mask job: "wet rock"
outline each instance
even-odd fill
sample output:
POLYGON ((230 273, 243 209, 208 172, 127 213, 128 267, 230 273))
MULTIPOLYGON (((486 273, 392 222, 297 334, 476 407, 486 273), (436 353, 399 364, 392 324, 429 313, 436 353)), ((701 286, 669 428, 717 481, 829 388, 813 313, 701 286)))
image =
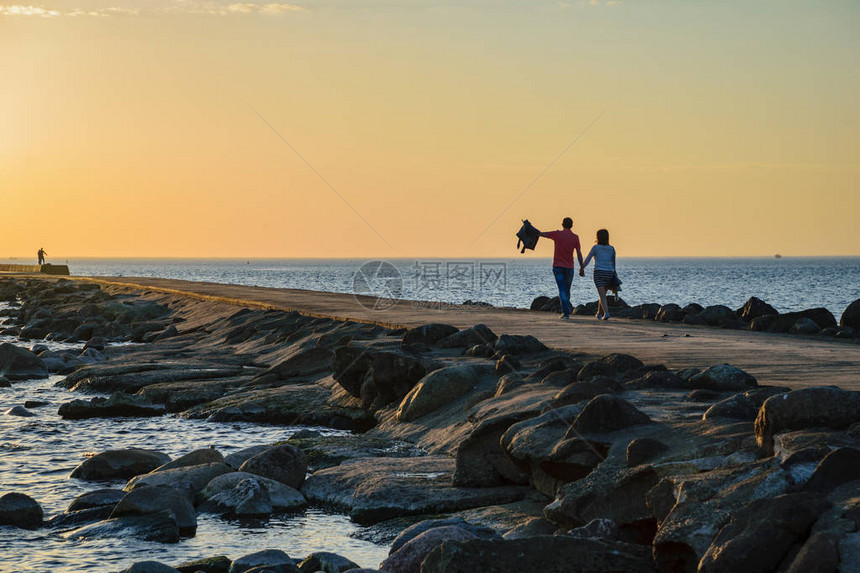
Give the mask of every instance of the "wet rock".
POLYGON ((513 502, 522 498, 529 489, 518 486, 506 486, 483 488, 456 488, 452 483, 455 461, 447 456, 426 456, 418 458, 366 458, 347 461, 336 467, 319 470, 308 478, 302 488, 302 492, 309 501, 332 505, 346 510, 353 519, 360 523, 372 523, 398 516, 440 513, 481 506, 513 502))
POLYGON ((96 397, 89 400, 75 400, 61 405, 58 410, 58 414, 64 419, 108 418, 113 417, 150 417, 163 415, 165 411, 164 405, 152 404, 147 398, 116 392, 108 398, 96 397))
POLYGON ((28 400, 24 402, 24 407, 28 409, 38 408, 45 406, 50 405, 50 402, 41 400, 28 400))
POLYGON ((571 530, 567 533, 571 537, 579 539, 593 539, 605 541, 613 541, 617 540, 619 532, 618 525, 610 519, 603 519, 599 518, 590 521, 583 526, 571 530))
POLYGON ((9 379, 3 376, 0 376, 0 388, 9 387, 11 387, 11 383, 10 383, 9 379))
POLYGON ((229 569, 229 573, 244 573, 254 568, 264 566, 278 570, 281 573, 286 573, 290 572, 299 573, 299 569, 295 564, 294 560, 290 558, 288 554, 279 550, 265 550, 246 555, 234 561, 229 569))
POLYGON ((153 514, 166 510, 171 513, 182 536, 194 536, 197 526, 196 512, 187 495, 172 487, 164 485, 156 485, 137 488, 127 493, 116 505, 110 515, 110 519, 128 516, 137 516, 153 514))
POLYGON ((177 543, 180 538, 179 528, 173 515, 168 509, 157 513, 144 515, 128 516, 102 521, 67 532, 63 536, 70 539, 130 538, 167 543, 177 543))
POLYGON ((108 519, 113 509, 113 505, 104 505, 106 506, 95 507, 73 511, 67 511, 61 514, 54 516, 50 521, 50 527, 60 529, 71 529, 80 527, 84 525, 108 519))
POLYGON ((7 493, 0 498, 0 525, 9 525, 24 529, 35 529, 41 526, 44 514, 42 508, 33 498, 21 493, 14 492, 12 493, 7 493))
POLYGON ((11 381, 35 378, 46 378, 48 375, 48 371, 44 363, 40 357, 26 349, 4 342, 0 344, 0 375, 11 381))
POLYGON ((469 347, 480 344, 492 344, 497 340, 498 336, 494 333, 486 325, 480 324, 471 327, 445 337, 439 340, 436 345, 441 348, 454 348, 469 347))
POLYGON ((328 552, 313 552, 297 565, 301 573, 312 573, 316 572, 333 573, 343 573, 347 571, 360 568, 358 565, 346 558, 337 554, 328 552))
POLYGON ((239 517, 259 517, 266 516, 272 513, 274 508, 266 486, 261 483, 260 478, 251 477, 239 481, 232 489, 213 495, 201 509, 216 512, 223 515, 239 517))
POLYGON ((759 317, 767 315, 779 315, 778 311, 773 307, 757 297, 750 297, 745 303, 740 312, 740 317, 747 321, 751 321, 759 317))
POLYGON ((69 477, 86 480, 121 479, 129 479, 137 475, 145 474, 170 461, 169 456, 157 451, 138 449, 121 449, 117 450, 107 450, 89 458, 74 469, 69 477))
POLYGON ((727 364, 722 364, 713 366, 702 372, 691 377, 689 381, 691 388, 707 389, 719 391, 729 391, 742 392, 757 387, 757 382, 755 377, 740 369, 727 364))
POLYGON ((136 562, 119 573, 178 573, 177 569, 156 561, 140 561, 142 562, 136 562))
POLYGON ((654 573, 648 548, 616 542, 612 543, 590 539, 572 539, 566 536, 538 536, 523 539, 509 540, 487 540, 477 539, 461 541, 447 541, 438 546, 428 554, 421 566, 422 573, 505 573, 516 571, 539 571, 543 573, 606 573, 622 571, 626 573, 654 573))
POLYGON ((834 387, 810 387, 772 396, 764 402, 755 420, 756 441, 762 456, 773 456, 774 436, 779 432, 816 427, 836 429, 845 429, 860 418, 860 392, 853 392, 834 387))
POLYGON ((216 556, 182 563, 175 568, 181 573, 196 573, 200 572, 209 573, 228 573, 232 561, 225 556, 216 556))
POLYGON ((843 447, 830 452, 819 462, 810 478, 803 487, 803 491, 823 493, 827 493, 843 484, 856 480, 860 480, 860 450, 848 447, 843 447))
MULTIPOLYGON (((254 479, 265 488, 273 511, 289 511, 298 509, 307 505, 307 501, 299 491, 280 482, 245 472, 237 471, 221 475, 211 480, 201 492, 201 497, 205 500, 200 507, 200 511, 206 511, 218 513, 228 512, 236 503, 229 504, 224 503, 217 496, 230 493, 234 489, 243 481, 247 479, 254 479)), ((230 499, 239 498, 239 496, 234 496, 230 499)))
POLYGON ((9 416, 28 417, 33 417, 36 415, 31 412, 25 407, 20 405, 16 405, 6 410, 4 414, 9 416))
POLYGON ((730 572, 735 571, 764 572, 775 570, 794 543, 803 539, 818 516, 827 507, 827 501, 809 494, 788 494, 769 499, 755 500, 735 514, 729 523, 722 528, 699 564, 698 572, 703 573, 730 572))
POLYGON ((298 448, 288 443, 270 448, 250 458, 240 466, 239 471, 250 473, 275 480, 296 489, 300 487, 304 481, 308 466, 305 454, 298 448))
POLYGON ((860 298, 850 303, 841 316, 839 326, 844 327, 849 327, 856 330, 860 330, 860 298))
POLYGON ((181 489, 190 488, 195 494, 203 490, 210 481, 218 476, 233 471, 230 467, 222 463, 207 464, 171 469, 137 476, 131 479, 124 487, 124 491, 131 491, 140 487, 152 485, 167 485, 181 489))
POLYGON ((450 366, 432 372, 426 376, 406 395, 397 411, 397 419, 404 422, 410 422, 430 413, 473 390, 478 383, 478 374, 476 369, 470 366, 450 366))
POLYGON ((104 352, 107 347, 107 341, 105 337, 101 336, 96 336, 87 341, 82 350, 86 350, 91 348, 100 352, 104 352))
POLYGON ((65 511, 69 512, 107 506, 115 506, 125 494, 125 492, 115 489, 106 488, 85 493, 77 496, 65 511))
POLYGON ((403 336, 401 340, 403 345, 422 344, 429 346, 433 346, 439 341, 460 331, 452 325, 434 323, 425 325, 408 330, 403 336))
POLYGON ((495 350, 500 353, 505 354, 526 354, 539 352, 547 350, 547 347, 536 338, 530 335, 514 335, 502 334, 495 343, 495 350))
POLYGON ((530 305, 530 310, 542 310, 545 305, 551 301, 550 297, 544 296, 539 296, 534 298, 530 305))
POLYGON ((152 471, 160 471, 182 467, 186 467, 211 463, 221 463, 225 462, 224 456, 218 451, 212 448, 203 448, 191 452, 160 466, 152 471))
POLYGON ((449 517, 447 518, 433 519, 423 520, 411 525, 398 534, 391 544, 389 555, 395 553, 404 545, 421 534, 434 528, 450 526, 456 526, 462 529, 466 530, 474 536, 486 539, 499 539, 500 537, 496 531, 488 527, 469 523, 461 517, 449 517))
POLYGON ((705 420, 721 417, 754 421, 761 406, 766 399, 774 395, 785 393, 791 390, 786 387, 761 387, 733 395, 714 404, 702 415, 705 420))
POLYGON ((737 318, 735 311, 724 305, 712 305, 714 306, 709 306, 702 310, 698 315, 701 318, 710 326, 717 326, 724 320, 729 319, 733 320, 737 318))
POLYGON ((680 306, 676 304, 668 304, 660 307, 655 317, 656 320, 664 322, 678 322, 682 320, 685 314, 680 306))
POLYGON ((223 462, 237 470, 246 461, 255 455, 263 452, 272 447, 269 445, 260 445, 256 446, 253 446, 246 448, 225 456, 223 462))
POLYGON ((604 394, 594 398, 587 403, 574 421, 566 437, 572 438, 581 434, 602 433, 615 431, 631 426, 651 423, 650 418, 624 399, 610 394, 604 394))
POLYGON ((459 541, 476 539, 475 535, 463 528, 453 525, 431 528, 421 533, 404 544, 381 563, 380 568, 391 573, 411 573, 420 569, 422 562, 429 552, 445 541, 459 541))
POLYGON ((628 467, 635 467, 653 459, 668 451, 668 446, 658 440, 651 438, 635 438, 628 443, 626 453, 627 463, 628 467))
POLYGON ((546 519, 534 517, 529 519, 506 532, 502 537, 507 540, 530 538, 542 535, 554 535, 559 529, 557 525, 546 519))

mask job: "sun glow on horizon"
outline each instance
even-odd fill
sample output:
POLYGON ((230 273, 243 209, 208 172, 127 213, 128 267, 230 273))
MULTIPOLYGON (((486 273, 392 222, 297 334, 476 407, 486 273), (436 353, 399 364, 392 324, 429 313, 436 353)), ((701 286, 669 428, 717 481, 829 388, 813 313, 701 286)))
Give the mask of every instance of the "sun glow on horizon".
POLYGON ((527 217, 541 229, 554 229, 568 215, 586 245, 599 227, 610 228, 612 241, 625 256, 851 256, 860 254, 858 222, 860 151, 859 5, 851 2, 816 3, 808 1, 679 5, 666 2, 472 2, 456 5, 419 1, 397 5, 380 2, 235 2, 208 0, 138 2, 84 0, 0 5, 0 70, 8 80, 0 94, 0 201, 5 215, 0 253, 23 257, 43 246, 54 256, 256 258, 513 257, 520 220, 527 217))

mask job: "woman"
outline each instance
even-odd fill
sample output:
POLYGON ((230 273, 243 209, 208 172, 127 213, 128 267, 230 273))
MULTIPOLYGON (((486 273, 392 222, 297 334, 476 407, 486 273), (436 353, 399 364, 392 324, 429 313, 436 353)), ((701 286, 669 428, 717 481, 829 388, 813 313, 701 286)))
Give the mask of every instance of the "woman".
POLYGON ((609 234, 607 229, 601 229, 596 232, 596 245, 594 245, 584 261, 580 270, 581 274, 593 258, 595 263, 593 277, 599 296, 599 304, 596 318, 608 321, 609 315, 606 293, 608 288, 612 288, 616 281, 615 261, 616 257, 615 249, 609 243, 609 234))

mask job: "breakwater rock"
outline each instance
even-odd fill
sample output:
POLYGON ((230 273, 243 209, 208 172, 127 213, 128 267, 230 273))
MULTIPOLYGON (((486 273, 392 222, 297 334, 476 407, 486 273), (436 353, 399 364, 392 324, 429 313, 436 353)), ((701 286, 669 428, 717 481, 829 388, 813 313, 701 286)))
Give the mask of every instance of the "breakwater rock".
MULTIPOLYGON (((104 451, 84 463, 95 477, 106 473, 129 480, 121 492, 94 487, 89 502, 74 500, 64 514, 46 522, 67 537, 132 537, 175 544, 195 534, 200 512, 251 518, 316 506, 344 512, 386 541, 414 526, 393 548, 383 570, 404 571, 739 571, 752 562, 758 571, 800 571, 817 562, 838 573, 854 566, 860 525, 857 491, 860 486, 860 393, 824 386, 794 390, 764 385, 752 374, 729 364, 704 364, 680 371, 618 353, 596 356, 550 349, 534 338, 493 331, 482 324, 467 328, 436 324, 410 330, 275 311, 244 309, 165 294, 16 279, 12 287, 0 280, 0 291, 21 302, 7 318, 17 329, 39 320, 103 317, 89 323, 104 339, 103 360, 78 366, 59 383, 73 392, 111 392, 162 407, 165 415, 205 419, 214 424, 242 420, 286 425, 311 424, 352 431, 345 436, 305 430, 283 442, 223 456, 215 450, 195 450, 171 461, 155 451, 104 451), (122 312, 138 308, 137 318, 122 312)), ((277 550, 230 558, 200 555, 222 570, 244 571, 259 567, 289 571, 342 570, 355 564, 337 547, 299 559, 277 550)), ((695 320, 714 325, 750 324, 772 315, 765 303, 753 301, 739 311, 723 307, 642 306, 635 312, 655 320, 695 320)), ((207 570, 200 564, 137 564, 128 570, 207 570)), ((818 323, 828 317, 816 311, 798 317, 818 323)))

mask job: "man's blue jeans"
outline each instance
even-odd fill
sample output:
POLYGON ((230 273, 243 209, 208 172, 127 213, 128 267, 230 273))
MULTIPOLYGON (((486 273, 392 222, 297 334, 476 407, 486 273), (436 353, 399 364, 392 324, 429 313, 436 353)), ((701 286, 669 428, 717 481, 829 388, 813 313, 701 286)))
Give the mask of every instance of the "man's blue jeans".
POLYGON ((553 273, 557 282, 562 310, 563 315, 567 316, 571 314, 570 291, 574 274, 574 270, 569 268, 559 267, 553 267, 553 273))

